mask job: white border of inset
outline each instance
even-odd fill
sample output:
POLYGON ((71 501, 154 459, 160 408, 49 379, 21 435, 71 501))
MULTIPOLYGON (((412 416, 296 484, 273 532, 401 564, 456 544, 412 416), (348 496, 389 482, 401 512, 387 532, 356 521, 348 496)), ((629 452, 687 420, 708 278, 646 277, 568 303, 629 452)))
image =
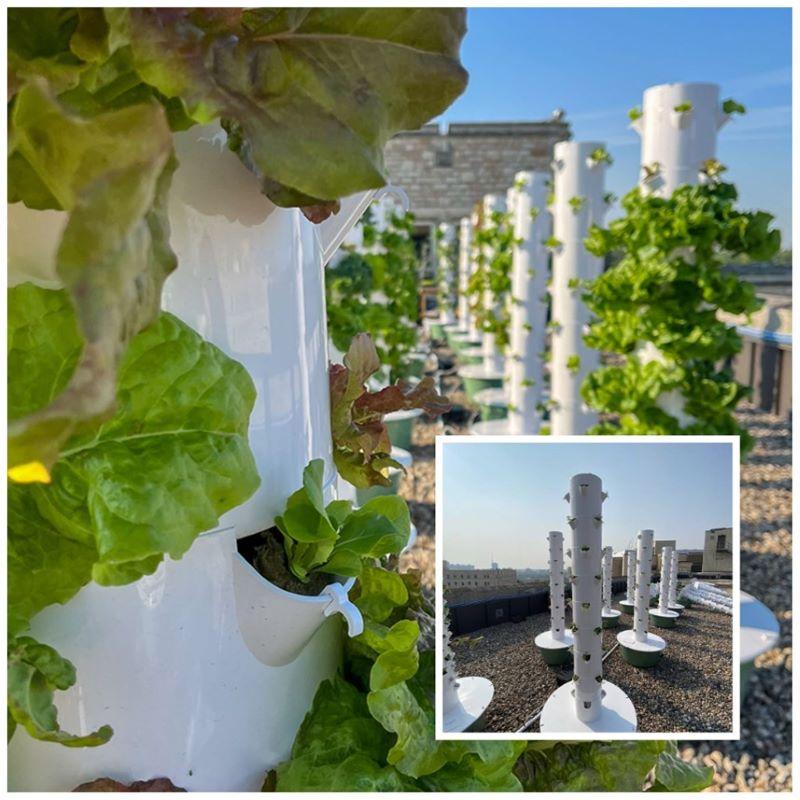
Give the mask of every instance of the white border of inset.
POLYGON ((740 638, 738 633, 740 626, 740 502, 740 441, 738 436, 665 435, 655 436, 618 436, 596 435, 554 436, 524 435, 437 435, 435 442, 435 525, 436 545, 435 556, 436 662, 435 687, 435 736, 437 740, 453 741, 472 740, 499 740, 552 741, 552 735, 532 732, 519 733, 477 732, 454 733, 443 731, 442 687, 443 553, 443 516, 445 499, 443 495, 443 451, 445 446, 493 444, 582 444, 681 444, 704 443, 727 444, 731 445, 733 556, 733 570, 732 589, 734 599, 733 608, 732 675, 733 679, 732 708, 733 730, 728 732, 645 732, 614 734, 570 733, 570 741, 655 740, 698 741, 740 740, 740 683, 739 678, 740 638))

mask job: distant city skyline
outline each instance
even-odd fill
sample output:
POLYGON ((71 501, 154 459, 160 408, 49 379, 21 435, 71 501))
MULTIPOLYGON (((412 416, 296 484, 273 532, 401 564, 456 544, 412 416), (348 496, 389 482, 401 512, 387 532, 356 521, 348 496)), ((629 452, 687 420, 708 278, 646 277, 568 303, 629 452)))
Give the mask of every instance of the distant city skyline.
POLYGON ((733 525, 732 448, 728 443, 654 443, 624 444, 617 440, 592 443, 460 443, 447 439, 442 450, 443 558, 452 563, 471 564, 478 569, 490 569, 492 556, 501 567, 520 569, 544 569, 547 565, 547 532, 560 529, 569 542, 568 507, 562 496, 568 491, 570 476, 583 471, 599 475, 609 496, 603 507, 603 543, 617 552, 633 546, 638 529, 653 528, 656 540, 675 540, 678 549, 703 550, 705 530, 733 525))
MULTIPOLYGON (((471 74, 466 92, 442 115, 441 122, 513 121, 546 119, 556 107, 564 108, 575 140, 603 140, 616 163, 607 171, 607 188, 622 198, 638 181, 640 138, 628 127, 627 110, 641 103, 643 90, 654 84, 685 81, 715 82, 720 85, 722 98, 732 97, 746 106, 747 114, 725 126, 719 133, 718 159, 729 168, 726 177, 738 185, 741 208, 765 210, 775 215, 785 248, 791 247, 791 8, 688 7, 684 8, 469 8, 467 33, 462 48, 462 61, 471 74)), ((610 210, 609 219, 620 214, 618 203, 610 210)))

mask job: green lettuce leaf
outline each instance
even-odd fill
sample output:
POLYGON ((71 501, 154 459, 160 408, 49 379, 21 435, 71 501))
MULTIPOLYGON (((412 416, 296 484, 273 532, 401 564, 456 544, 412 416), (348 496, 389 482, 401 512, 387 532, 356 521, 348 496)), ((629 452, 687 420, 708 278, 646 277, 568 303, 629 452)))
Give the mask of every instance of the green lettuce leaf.
MULTIPOLYGON (((52 602, 63 602, 91 577, 101 584, 124 584, 154 571, 165 554, 179 559, 200 532, 214 527, 222 513, 246 500, 260 483, 247 441, 248 420, 255 398, 255 388, 245 370, 173 316, 163 313, 154 324, 133 339, 120 365, 117 386, 118 412, 93 433, 70 437, 52 471, 52 481, 10 487, 9 592, 11 614, 23 620, 52 602), (31 579, 42 591, 29 592, 31 579)), ((58 306, 57 294, 68 308, 64 293, 23 285, 9 291, 10 304, 17 307, 8 341, 16 348, 23 339, 16 331, 33 326, 43 302, 58 306), (27 321, 21 309, 28 308, 27 321)), ((51 396, 60 379, 56 369, 50 376, 34 369, 18 377, 35 379, 8 399, 34 405, 51 396)), ((63 329, 69 332, 69 315, 58 313, 45 318, 54 323, 48 337, 56 344, 63 329)), ((43 355, 37 349, 27 354, 31 364, 41 355, 54 364, 70 359, 54 345, 54 354, 43 355)), ((25 354, 19 349, 15 357, 23 364, 25 354)), ((17 409, 10 403, 12 419, 17 409)))
POLYGON ((8 711, 10 724, 9 739, 16 725, 22 725, 31 736, 37 739, 74 747, 98 746, 111 739, 112 731, 109 726, 103 726, 96 731, 83 736, 73 735, 61 730, 57 718, 57 710, 53 702, 54 690, 68 690, 75 682, 75 669, 71 662, 63 658, 49 646, 41 644, 30 637, 18 637, 10 643, 8 655, 8 711))
MULTIPOLYGON (((168 244, 169 232, 166 211, 166 195, 174 166, 171 134, 160 104, 152 102, 105 113, 88 120, 67 111, 39 79, 20 88, 11 113, 14 152, 26 167, 18 176, 35 178, 31 190, 38 199, 42 185, 69 215, 56 256, 55 273, 72 300, 84 346, 70 376, 57 395, 42 396, 42 406, 10 418, 9 465, 11 469, 33 462, 50 469, 66 439, 82 430, 92 430, 114 411, 116 369, 130 339, 158 316, 162 284, 177 262, 168 244)), ((28 185, 11 186, 12 196, 25 199, 28 185)))
POLYGON ((702 791, 713 783, 713 768, 689 763, 681 759, 677 751, 677 744, 671 742, 659 755, 655 766, 653 791, 694 792, 702 791))
POLYGON ((458 60, 458 50, 465 31, 464 9, 231 9, 105 9, 115 41, 130 44, 138 74, 167 98, 180 98, 193 119, 203 124, 222 117, 229 132, 229 144, 258 176, 267 195, 280 206, 322 204, 385 183, 383 146, 397 131, 415 129, 445 110, 466 86, 466 73, 458 60))

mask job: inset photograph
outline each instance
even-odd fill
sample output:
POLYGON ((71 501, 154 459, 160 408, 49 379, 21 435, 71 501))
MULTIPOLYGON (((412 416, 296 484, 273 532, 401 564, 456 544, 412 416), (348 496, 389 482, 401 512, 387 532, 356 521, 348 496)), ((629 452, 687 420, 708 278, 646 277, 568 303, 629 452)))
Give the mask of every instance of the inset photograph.
POLYGON ((448 738, 495 735, 505 738, 650 738, 735 739, 738 735, 739 653, 733 632, 738 629, 738 439, 734 437, 495 437, 453 436, 439 438, 437 590, 438 635, 437 736, 448 738))

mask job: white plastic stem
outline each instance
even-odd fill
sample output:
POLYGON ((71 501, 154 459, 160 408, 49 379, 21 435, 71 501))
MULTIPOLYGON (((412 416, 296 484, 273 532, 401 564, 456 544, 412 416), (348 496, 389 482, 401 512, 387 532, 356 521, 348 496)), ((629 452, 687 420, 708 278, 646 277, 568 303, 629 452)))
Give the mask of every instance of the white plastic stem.
POLYGON ((570 504, 569 524, 572 530, 572 594, 574 649, 574 706, 577 719, 591 722, 601 713, 602 653, 601 582, 602 505, 604 498, 601 478, 589 473, 575 475, 570 479, 570 491, 565 497, 570 504))
POLYGON ((632 605, 635 603, 636 569, 636 551, 632 549, 627 549, 625 554, 627 578, 626 595, 626 602, 632 605))
POLYGON ((469 307, 469 300, 466 293, 470 274, 472 225, 469 217, 464 217, 460 220, 459 229, 459 248, 458 313, 459 331, 466 332, 470 331, 471 315, 469 307))
POLYGON ((444 324, 455 324, 454 301, 452 294, 453 272, 454 268, 453 261, 453 255, 455 240, 455 229, 453 225, 448 223, 440 223, 439 228, 442 246, 438 257, 439 269, 443 286, 442 299, 442 306, 440 310, 440 322, 444 324))
POLYGON ((563 640, 565 636, 564 574, 563 549, 563 533, 559 531, 552 531, 548 533, 549 549, 549 579, 551 634, 555 639, 563 640))
POLYGON ((547 207, 547 172, 520 172, 515 175, 515 184, 521 184, 516 196, 513 217, 514 236, 518 243, 513 250, 510 331, 509 384, 509 432, 513 434, 538 434, 541 422, 540 406, 542 401, 543 377, 542 353, 546 350, 546 336, 548 253, 543 243, 549 235, 551 224, 547 207))
POLYGON ((650 589, 654 531, 649 529, 638 531, 637 538, 637 565, 636 600, 634 610, 634 631, 636 641, 643 642, 647 641, 648 623, 648 611, 650 599, 650 589))
POLYGON ((659 606, 659 613, 664 613, 669 611, 669 589, 671 570, 671 564, 673 549, 671 546, 664 546, 661 552, 661 560, 659 606))
POLYGON ((609 546, 603 548, 602 555, 602 579, 603 585, 602 608, 603 612, 610 612, 612 604, 612 578, 613 554, 613 548, 609 546))
POLYGON ((679 557, 677 549, 673 549, 670 561, 670 569, 668 595, 668 606, 671 607, 677 604, 678 561, 679 557))
POLYGON ((446 714, 448 710, 456 708, 460 705, 458 694, 458 675, 456 669, 454 655, 451 648, 450 639, 451 641, 449 607, 445 601, 444 606, 443 637, 443 653, 444 671, 442 684, 443 688, 443 707, 446 714))
POLYGON ((675 83, 651 86, 643 94, 643 114, 634 127, 641 131, 642 139, 641 159, 642 167, 642 185, 658 196, 669 197, 678 186, 685 184, 698 184, 702 162, 715 157, 718 130, 729 118, 721 111, 719 85, 708 83, 675 83), (659 167, 657 174, 647 181, 644 166, 651 167, 657 163, 659 167), (678 112, 674 108, 691 103, 691 110, 678 112))
POLYGON ((552 297, 551 398, 554 404, 551 413, 551 434, 582 434, 597 421, 597 414, 585 406, 580 395, 580 388, 586 376, 599 366, 599 353, 589 348, 583 340, 589 321, 589 312, 581 298, 582 289, 578 282, 595 279, 602 271, 602 258, 590 254, 583 245, 591 224, 602 224, 606 206, 604 199, 604 163, 592 163, 589 157, 593 150, 603 146, 598 142, 558 142, 554 149, 554 180, 553 235, 560 243, 553 255, 552 297), (577 212, 568 202, 574 198, 582 198, 583 204, 577 212))
MULTIPOLYGON (((471 233, 469 254, 470 262, 470 276, 474 274, 479 269, 478 260, 479 250, 478 246, 473 243, 472 239, 475 235, 478 226, 479 218, 477 211, 473 211, 470 220, 470 229, 471 233)), ((471 313, 470 316, 468 329, 470 341, 481 341, 483 335, 478 326, 476 315, 471 313)))
MULTIPOLYGON (((496 343, 496 335, 491 332, 483 332, 483 346, 482 351, 484 368, 488 371, 503 371, 503 356, 496 343)), ((506 199, 500 195, 488 194, 483 197, 484 226, 487 227, 495 225, 491 218, 493 213, 505 213, 507 206, 506 199)), ((486 312, 493 312, 498 316, 502 313, 502 306, 491 290, 487 288, 484 292, 483 301, 486 312)), ((484 253, 487 265, 494 257, 493 247, 486 247, 484 253)))

